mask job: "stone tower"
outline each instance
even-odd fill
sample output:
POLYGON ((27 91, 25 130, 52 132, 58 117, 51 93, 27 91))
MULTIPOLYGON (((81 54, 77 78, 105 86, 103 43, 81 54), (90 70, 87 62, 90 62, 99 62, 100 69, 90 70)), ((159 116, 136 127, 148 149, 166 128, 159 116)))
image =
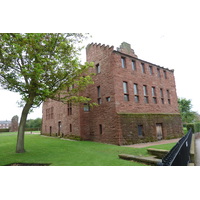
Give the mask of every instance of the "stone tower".
POLYGON ((18 116, 17 115, 13 117, 11 121, 11 123, 10 132, 14 132, 18 131, 18 116))

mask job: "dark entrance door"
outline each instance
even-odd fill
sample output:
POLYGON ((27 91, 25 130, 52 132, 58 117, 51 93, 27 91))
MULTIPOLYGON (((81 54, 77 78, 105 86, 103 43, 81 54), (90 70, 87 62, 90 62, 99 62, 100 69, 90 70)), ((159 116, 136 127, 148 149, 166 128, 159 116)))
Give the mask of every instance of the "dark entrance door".
POLYGON ((59 121, 58 124, 58 136, 60 136, 61 130, 61 121, 59 121))
POLYGON ((52 127, 50 125, 50 137, 52 134, 52 127))
POLYGON ((163 138, 162 124, 161 123, 157 123, 156 126, 156 130, 157 138, 158 140, 162 140, 163 138))

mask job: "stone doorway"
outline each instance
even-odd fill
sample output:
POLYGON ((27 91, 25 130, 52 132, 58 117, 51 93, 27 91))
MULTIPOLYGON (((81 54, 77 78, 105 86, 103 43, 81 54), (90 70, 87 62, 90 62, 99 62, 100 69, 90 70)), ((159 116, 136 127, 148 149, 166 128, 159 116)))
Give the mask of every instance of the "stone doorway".
POLYGON ((163 132, 162 123, 157 123, 156 126, 156 132, 157 138, 158 140, 162 140, 163 138, 163 132))

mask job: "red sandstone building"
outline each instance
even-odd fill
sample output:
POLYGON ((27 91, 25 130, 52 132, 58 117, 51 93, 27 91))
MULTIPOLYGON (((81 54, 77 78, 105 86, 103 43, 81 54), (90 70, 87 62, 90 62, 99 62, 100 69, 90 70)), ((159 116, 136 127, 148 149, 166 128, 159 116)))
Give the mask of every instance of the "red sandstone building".
POLYGON ((89 44, 86 49, 87 62, 94 62, 95 68, 90 70, 96 74, 93 79, 95 84, 89 86, 84 93, 84 96, 91 98, 93 102, 97 102, 99 106, 90 109, 87 104, 77 106, 69 103, 65 104, 51 100, 44 102, 43 107, 43 117, 42 134, 51 135, 55 135, 61 137, 79 137, 84 140, 88 140, 119 145, 159 140, 182 136, 182 126, 181 117, 178 108, 175 82, 174 71, 159 66, 146 61, 142 60, 137 57, 129 44, 124 42, 116 51, 113 46, 107 46, 99 44, 89 44))

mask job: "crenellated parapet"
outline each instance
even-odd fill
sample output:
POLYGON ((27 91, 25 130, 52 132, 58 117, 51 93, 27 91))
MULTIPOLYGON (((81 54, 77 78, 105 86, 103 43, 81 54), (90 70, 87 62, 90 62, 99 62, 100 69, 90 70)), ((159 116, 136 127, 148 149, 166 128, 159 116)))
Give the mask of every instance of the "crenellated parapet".
POLYGON ((91 47, 94 48, 105 50, 112 50, 113 51, 114 50, 114 46, 111 46, 99 43, 100 44, 94 43, 90 43, 92 44, 88 44, 86 48, 86 50, 89 50, 91 47))

